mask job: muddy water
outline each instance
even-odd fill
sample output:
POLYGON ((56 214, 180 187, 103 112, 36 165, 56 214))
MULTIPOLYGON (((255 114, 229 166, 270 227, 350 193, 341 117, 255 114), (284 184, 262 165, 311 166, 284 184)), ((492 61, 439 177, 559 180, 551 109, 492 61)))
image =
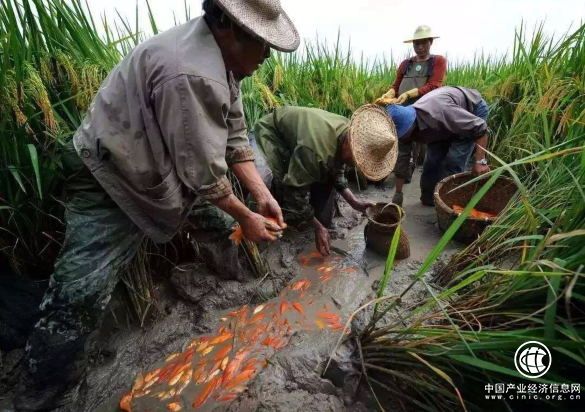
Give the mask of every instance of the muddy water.
POLYGON ((124 397, 122 404, 127 410, 174 411, 197 409, 207 410, 217 408, 225 408, 247 389, 248 383, 264 370, 276 353, 288 345, 294 334, 312 334, 324 331, 343 331, 348 315, 345 295, 333 297, 338 285, 330 285, 352 281, 364 275, 361 269, 336 254, 325 258, 316 252, 300 255, 301 272, 277 297, 255 307, 246 305, 232 311, 221 313, 220 326, 215 333, 195 338, 184 352, 173 354, 154 369, 138 376, 131 392, 124 397))
MULTIPOLYGON (((351 363, 352 347, 346 345, 339 349, 326 375, 322 376, 323 368, 339 336, 337 319, 328 315, 318 324, 318 312, 338 315, 342 325, 352 311, 374 296, 377 283, 383 272, 385 258, 365 249, 363 230, 365 222, 342 203, 343 218, 336 218, 333 246, 342 268, 358 268, 356 272, 339 276, 337 270, 330 279, 321 279, 321 261, 304 268, 297 257, 314 250, 312 233, 288 233, 284 240, 264 251, 275 273, 262 282, 252 278, 238 281, 222 281, 199 265, 180 267, 173 273, 172 281, 158 284, 158 315, 143 328, 133 326, 118 315, 110 317, 110 326, 103 328, 88 349, 92 360, 87 379, 70 397, 71 403, 59 411, 116 411, 121 398, 131 390, 136 377, 178 361, 180 357, 164 362, 169 356, 195 350, 189 368, 206 365, 198 381, 212 377, 210 381, 197 384, 194 374, 182 393, 186 395, 185 411, 202 393, 204 386, 220 375, 213 375, 219 368, 222 378, 209 386, 214 387, 202 405, 208 409, 231 410, 360 410, 366 407, 354 401, 360 374, 351 363), (237 324, 245 312, 245 322, 250 322, 258 315, 250 329, 264 337, 260 340, 244 335, 234 339, 242 330, 237 324), (235 336, 219 343, 204 356, 203 341, 230 334, 235 336), (224 382, 224 375, 239 353, 241 360, 239 369, 234 367, 233 385, 224 382), (302 299, 293 285, 305 278, 312 282, 302 299), (301 304, 304 315, 292 305, 293 301, 301 304), (219 355, 228 345, 232 346, 222 359, 219 355), (218 400, 220 392, 227 397, 223 404, 218 400), (280 313, 281 304, 285 299, 287 308, 280 313), (234 311, 243 307, 247 308, 236 316, 234 311), (316 296, 309 305, 309 293, 316 296), (237 399, 229 401, 234 392, 238 395, 237 399), (271 299, 269 305, 257 309, 271 299), (251 359, 263 359, 257 363, 251 359)), ((386 293, 398 294, 410 284, 418 267, 440 237, 434 210, 420 205, 416 185, 409 185, 405 194, 406 217, 403 228, 408 234, 411 245, 411 257, 397 263, 386 293)), ((371 188, 357 196, 376 202, 389 202, 393 193, 391 188, 371 188)), ((426 291, 416 286, 405 298, 405 304, 423 299, 426 291)), ((156 385, 157 392, 169 392, 169 379, 156 385)), ((155 410, 151 405, 169 405, 151 397, 148 410, 155 410)), ((173 376, 184 385, 187 378, 173 376)), ((113 314, 119 312, 114 304, 110 309, 113 314)))
MULTIPOLYGON (((133 391, 127 394, 123 402, 134 410, 252 410, 259 408, 282 410, 299 410, 299 404, 309 408, 342 409, 361 409, 348 396, 347 377, 358 373, 345 358, 345 369, 329 380, 320 377, 323 362, 327 359, 350 313, 365 300, 372 297, 375 284, 383 272, 384 258, 364 248, 363 223, 346 233, 333 243, 335 254, 325 260, 313 252, 300 256, 300 273, 276 298, 257 306, 244 306, 238 309, 217 314, 221 321, 214 333, 196 338, 189 343, 185 351, 172 355, 149 371, 138 375, 133 391), (291 376, 300 367, 304 377, 291 376), (312 390, 307 390, 306 381, 313 381, 312 390), (296 340, 304 343, 300 345, 292 343, 296 340)), ((435 224, 434 210, 422 207, 413 196, 406 196, 406 204, 413 216, 405 221, 404 228, 415 244, 415 258, 398 263, 387 293, 399 293, 412 281, 415 270, 440 236, 435 224)), ((423 298, 426 291, 416 286, 404 304, 409 304, 423 298)), ((386 191, 372 190, 368 199, 386 201, 390 194, 386 191)), ((352 393, 358 389, 349 385, 352 393)))

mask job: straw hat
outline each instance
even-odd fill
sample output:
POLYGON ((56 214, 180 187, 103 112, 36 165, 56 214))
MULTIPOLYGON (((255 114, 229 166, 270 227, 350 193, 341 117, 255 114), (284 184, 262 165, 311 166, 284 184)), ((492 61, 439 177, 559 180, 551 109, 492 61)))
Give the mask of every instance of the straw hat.
POLYGON ((398 155, 398 142, 396 129, 393 122, 382 108, 376 105, 369 104, 361 107, 353 114, 349 129, 351 151, 356 165, 360 172, 366 176, 369 180, 378 181, 387 177, 393 171, 398 155))
POLYGON ((434 35, 430 27, 425 25, 422 25, 417 27, 414 33, 412 38, 404 41, 404 43, 408 43, 412 42, 416 40, 429 39, 427 38, 434 39, 439 38, 439 36, 434 35))
POLYGON ((232 20, 238 25, 247 31, 265 41, 271 48, 286 52, 291 52, 297 49, 300 43, 300 37, 294 25, 282 8, 279 0, 215 0, 216 5, 232 20))

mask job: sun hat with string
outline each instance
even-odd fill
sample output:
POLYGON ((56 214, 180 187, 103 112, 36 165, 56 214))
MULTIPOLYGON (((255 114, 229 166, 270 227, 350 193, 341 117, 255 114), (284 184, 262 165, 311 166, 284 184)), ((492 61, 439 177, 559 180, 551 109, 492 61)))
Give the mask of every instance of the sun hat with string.
POLYGON ((349 141, 351 150, 355 164, 359 171, 367 178, 372 181, 379 181, 385 178, 393 171, 398 155, 398 141, 396 128, 393 122, 382 108, 376 105, 369 104, 361 107, 353 114, 349 128, 349 141))
POLYGON ((294 25, 288 16, 283 10, 279 0, 214 0, 215 4, 235 23, 247 32, 254 36, 259 38, 267 43, 271 48, 285 52, 291 52, 297 49, 300 43, 300 36, 294 25))
POLYGON ((435 39, 440 37, 435 35, 434 35, 430 27, 426 25, 422 25, 417 27, 414 33, 412 38, 404 41, 404 43, 409 43, 413 42, 417 40, 428 39, 435 39))

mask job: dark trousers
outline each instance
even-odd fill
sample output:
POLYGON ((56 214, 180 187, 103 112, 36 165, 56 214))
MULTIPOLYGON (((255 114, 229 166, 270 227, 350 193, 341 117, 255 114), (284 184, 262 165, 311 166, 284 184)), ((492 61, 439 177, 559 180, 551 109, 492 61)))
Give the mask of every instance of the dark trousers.
POLYGON ((434 191, 436 184, 445 177, 465 171, 467 164, 475 146, 474 140, 454 140, 431 143, 427 145, 427 150, 420 181, 421 193, 421 198, 428 203, 432 203, 434 191))
MULTIPOLYGON (((457 138, 451 140, 432 143, 428 144, 420 182, 421 192, 421 199, 426 203, 432 203, 435 186, 439 181, 448 176, 463 172, 468 169, 468 164, 475 147, 475 143, 474 139, 457 138)), ((473 113, 487 122, 489 109, 483 98, 474 108, 473 113)))

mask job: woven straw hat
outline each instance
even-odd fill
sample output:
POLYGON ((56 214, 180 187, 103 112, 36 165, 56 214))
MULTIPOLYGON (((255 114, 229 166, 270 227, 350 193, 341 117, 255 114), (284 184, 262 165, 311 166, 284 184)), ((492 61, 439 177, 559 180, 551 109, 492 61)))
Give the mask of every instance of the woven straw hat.
POLYGON ((376 105, 369 104, 359 108, 352 116, 349 130, 350 140, 350 145, 355 163, 360 172, 370 180, 377 181, 384 179, 391 173, 394 168, 398 154, 398 142, 396 129, 393 122, 382 108, 376 105))
POLYGON ((286 52, 291 52, 297 49, 300 43, 300 37, 294 25, 282 8, 279 0, 215 0, 216 5, 222 9, 226 15, 238 25, 251 34, 264 40, 271 48, 286 52))
POLYGON ((412 42, 416 40, 429 39, 427 38, 434 39, 439 38, 439 36, 434 35, 430 27, 425 25, 422 25, 417 27, 414 33, 412 38, 404 41, 404 43, 408 43, 412 42))

